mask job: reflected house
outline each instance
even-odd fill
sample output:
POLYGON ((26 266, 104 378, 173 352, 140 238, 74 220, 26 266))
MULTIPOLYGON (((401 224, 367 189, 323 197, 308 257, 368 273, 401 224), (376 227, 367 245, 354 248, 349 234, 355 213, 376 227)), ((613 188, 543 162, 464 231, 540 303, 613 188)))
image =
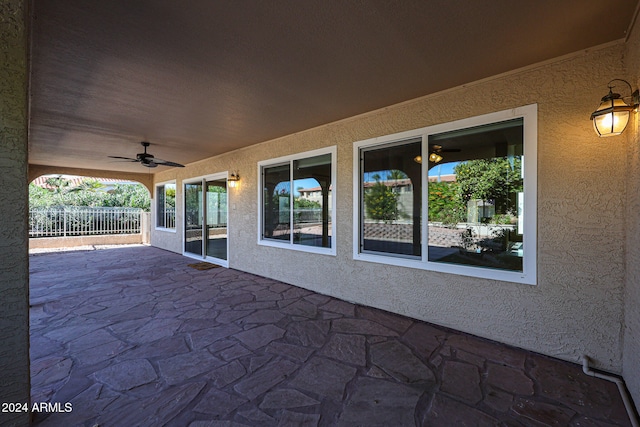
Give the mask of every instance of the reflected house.
MULTIPOLYGON (((322 204, 323 198, 322 188, 319 186, 308 188, 300 188, 296 190, 300 195, 299 197, 306 200, 320 204, 322 204)), ((328 192, 329 196, 328 203, 328 207, 330 211, 332 208, 332 196, 331 198, 332 190, 332 186, 330 186, 328 192)))
POLYGON ((430 182, 455 182, 456 180, 456 175, 454 174, 444 174, 440 175, 434 175, 433 177, 431 174, 428 178, 429 183, 430 182))
MULTIPOLYGON (((411 211, 413 208, 413 185, 410 179, 386 179, 388 180, 370 181, 366 181, 363 183, 363 187, 365 194, 371 191, 371 190, 377 183, 382 184, 390 189, 398 195, 398 204, 403 211, 411 211)), ((442 182, 451 183, 456 181, 456 174, 443 174, 445 175, 433 176, 428 176, 428 182, 442 182)))
MULTIPOLYGON (((414 201, 413 194, 413 185, 410 179, 405 178, 403 179, 390 179, 374 181, 367 181, 363 182, 363 187, 365 194, 369 193, 376 184, 381 184, 390 189, 396 194, 398 195, 398 205, 402 211, 409 212, 413 210, 413 205, 414 201)), ((428 182, 442 182, 451 183, 456 181, 456 174, 443 174, 445 175, 433 176, 428 176, 428 182)), ((365 211, 365 218, 369 219, 366 213, 365 211)))

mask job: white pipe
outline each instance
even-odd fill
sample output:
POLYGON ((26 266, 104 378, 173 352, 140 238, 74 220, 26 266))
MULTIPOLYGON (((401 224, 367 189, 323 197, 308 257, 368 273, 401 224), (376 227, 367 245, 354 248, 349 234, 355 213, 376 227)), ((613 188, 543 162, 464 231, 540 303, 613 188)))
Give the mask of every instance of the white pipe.
POLYGON ((583 372, 587 375, 616 383, 618 389, 623 401, 628 415, 632 425, 632 427, 640 427, 640 423, 636 417, 634 408, 626 390, 624 383, 620 378, 615 377, 599 373, 594 371, 589 368, 589 357, 583 354, 582 359, 583 372))

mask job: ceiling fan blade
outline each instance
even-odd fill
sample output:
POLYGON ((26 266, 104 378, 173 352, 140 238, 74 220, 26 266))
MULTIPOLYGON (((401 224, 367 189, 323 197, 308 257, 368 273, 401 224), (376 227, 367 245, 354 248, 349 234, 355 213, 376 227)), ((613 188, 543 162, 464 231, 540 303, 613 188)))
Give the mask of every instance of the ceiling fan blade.
POLYGON ((119 156, 107 156, 110 158, 126 160, 132 162, 138 162, 139 160, 131 158, 119 156))
POLYGON ((177 163, 163 160, 155 158, 152 161, 158 165, 174 167, 184 167, 184 165, 177 163))
POLYGON ((125 160, 131 162, 139 162, 144 166, 150 168, 154 168, 160 165, 162 166, 175 167, 184 167, 184 165, 175 162, 167 161, 155 158, 151 153, 147 153, 147 147, 151 145, 149 142, 144 141, 140 143, 144 148, 144 153, 138 153, 135 159, 127 157, 117 156, 107 156, 111 158, 125 160))

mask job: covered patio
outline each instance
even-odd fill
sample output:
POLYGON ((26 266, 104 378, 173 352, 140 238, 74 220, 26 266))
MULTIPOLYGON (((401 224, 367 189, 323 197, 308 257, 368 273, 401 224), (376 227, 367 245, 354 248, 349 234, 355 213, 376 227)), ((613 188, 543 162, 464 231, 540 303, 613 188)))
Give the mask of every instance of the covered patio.
POLYGON ((630 423, 615 385, 583 374, 580 366, 372 308, 356 305, 264 277, 225 268, 198 270, 187 265, 194 261, 172 252, 145 246, 131 246, 114 249, 38 254, 30 256, 30 297, 32 402, 60 403, 59 413, 35 413, 37 426, 114 425, 237 426, 301 425, 305 426, 508 425, 626 426, 630 423), (65 404, 71 404, 72 412, 65 412, 65 404))

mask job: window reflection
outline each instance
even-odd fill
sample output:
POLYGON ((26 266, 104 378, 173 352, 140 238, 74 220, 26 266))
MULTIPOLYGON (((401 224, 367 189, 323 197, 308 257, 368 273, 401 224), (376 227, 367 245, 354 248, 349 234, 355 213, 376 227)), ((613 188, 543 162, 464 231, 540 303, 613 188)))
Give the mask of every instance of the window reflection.
POLYGON ((310 246, 325 247, 331 247, 331 211, 332 207, 330 202, 331 184, 331 154, 322 155, 293 161, 293 185, 294 189, 293 210, 294 231, 293 243, 310 246))
POLYGON ((185 251, 202 256, 202 243, 203 239, 202 222, 203 217, 202 202, 202 182, 195 183, 186 183, 184 186, 185 210, 185 251))
POLYGON ((361 167, 361 220, 362 232, 361 247, 363 251, 382 252, 420 258, 421 252, 421 139, 411 141, 375 149, 369 149, 363 152, 361 167))
POLYGON ((176 184, 166 184, 164 185, 160 185, 156 187, 156 227, 175 229, 175 206, 176 184))
POLYGON ((156 214, 156 227, 165 227, 166 208, 165 203, 165 186, 161 185, 156 187, 156 207, 157 205, 156 214))
POLYGON ((429 221, 428 260, 436 262, 460 264, 518 271, 523 270, 523 176, 522 172, 523 156, 523 119, 509 121, 429 136, 429 147, 439 146, 443 157, 442 163, 430 168, 428 190, 429 221))
POLYGON ((298 245, 326 248, 332 248, 332 196, 332 153, 315 156, 293 159, 284 164, 262 167, 263 191, 263 239, 271 239, 283 241, 298 245))
POLYGON ((265 167, 263 170, 263 188, 264 193, 263 200, 263 238, 290 241, 290 194, 291 190, 290 179, 290 164, 271 167, 265 167))

